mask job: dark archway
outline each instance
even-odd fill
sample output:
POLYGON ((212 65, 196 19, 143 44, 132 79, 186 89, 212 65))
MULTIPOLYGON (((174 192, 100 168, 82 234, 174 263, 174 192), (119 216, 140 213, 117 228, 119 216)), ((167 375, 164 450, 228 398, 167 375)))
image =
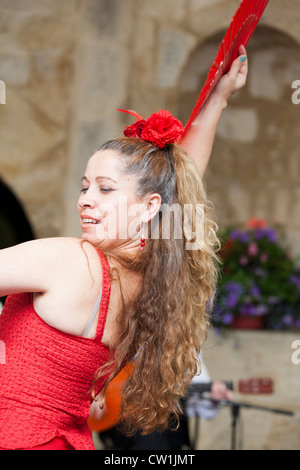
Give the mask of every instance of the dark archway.
MULTIPOLYGON (((5 183, 0 178, 0 250, 17 244, 34 239, 34 233, 24 211, 20 202, 5 183)), ((5 301, 3 297, 0 301, 5 301)))

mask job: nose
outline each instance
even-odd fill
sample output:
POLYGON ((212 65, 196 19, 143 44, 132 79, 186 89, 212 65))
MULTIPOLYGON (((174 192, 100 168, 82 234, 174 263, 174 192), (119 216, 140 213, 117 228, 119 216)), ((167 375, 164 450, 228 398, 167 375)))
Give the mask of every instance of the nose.
POLYGON ((87 191, 82 193, 81 194, 78 201, 78 203, 79 207, 84 208, 85 208, 89 207, 94 208, 96 204, 94 199, 89 191, 87 191))

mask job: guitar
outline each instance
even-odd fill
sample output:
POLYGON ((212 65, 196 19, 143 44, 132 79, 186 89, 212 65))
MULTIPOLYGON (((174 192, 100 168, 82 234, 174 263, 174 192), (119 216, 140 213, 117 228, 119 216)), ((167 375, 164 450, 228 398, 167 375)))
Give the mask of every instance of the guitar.
MULTIPOLYGON (((95 432, 101 432, 106 431, 117 425, 120 419, 121 413, 121 402, 123 385, 132 371, 133 363, 129 362, 109 384, 105 396, 105 408, 103 414, 99 420, 90 417, 88 420, 88 424, 91 430, 95 432)), ((267 378, 254 378, 248 379, 239 380, 235 386, 232 382, 225 382, 228 389, 234 390, 246 394, 264 394, 273 393, 273 383, 271 379, 267 378)), ((208 392, 211 390, 212 382, 208 383, 195 383, 190 385, 188 391, 188 396, 192 393, 199 392, 197 393, 208 392)))
POLYGON ((87 422, 90 429, 95 432, 102 432, 116 426, 120 419, 121 413, 121 406, 122 392, 123 386, 126 381, 131 373, 133 367, 133 363, 129 362, 111 381, 108 386, 106 391, 105 398, 105 407, 102 415, 100 419, 98 420, 90 417, 87 422))
MULTIPOLYGON (((230 381, 223 381, 228 389, 232 390, 239 393, 246 394, 269 394, 273 393, 273 381, 269 378, 252 378, 248 379, 243 379, 239 380, 236 384, 230 381)), ((192 383, 189 387, 188 394, 196 392, 200 393, 207 392, 211 391, 212 382, 208 382, 206 383, 192 383)))

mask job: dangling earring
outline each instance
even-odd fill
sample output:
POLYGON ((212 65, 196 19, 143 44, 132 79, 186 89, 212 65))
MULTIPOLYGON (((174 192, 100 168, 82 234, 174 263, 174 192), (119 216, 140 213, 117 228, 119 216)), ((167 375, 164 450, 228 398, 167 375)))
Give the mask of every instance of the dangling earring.
POLYGON ((140 252, 143 252, 145 248, 144 249, 145 245, 144 230, 144 226, 142 229, 142 236, 140 240, 141 240, 140 248, 140 252))

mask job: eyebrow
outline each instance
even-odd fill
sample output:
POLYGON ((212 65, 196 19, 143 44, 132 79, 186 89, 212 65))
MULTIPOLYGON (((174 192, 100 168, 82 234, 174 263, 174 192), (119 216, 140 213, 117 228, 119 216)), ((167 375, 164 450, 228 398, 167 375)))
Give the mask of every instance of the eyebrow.
MULTIPOLYGON (((104 176, 100 176, 96 177, 96 179, 97 182, 104 179, 107 180, 109 180, 117 184, 117 181, 112 178, 104 176)), ((85 181, 89 181, 87 177, 85 176, 81 178, 82 183, 85 179, 85 181)))

